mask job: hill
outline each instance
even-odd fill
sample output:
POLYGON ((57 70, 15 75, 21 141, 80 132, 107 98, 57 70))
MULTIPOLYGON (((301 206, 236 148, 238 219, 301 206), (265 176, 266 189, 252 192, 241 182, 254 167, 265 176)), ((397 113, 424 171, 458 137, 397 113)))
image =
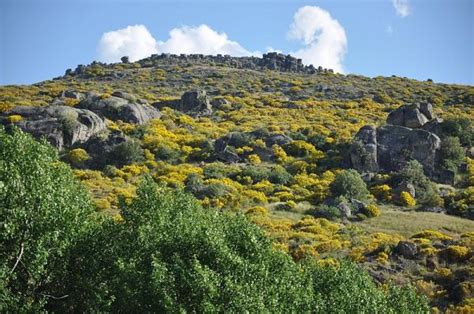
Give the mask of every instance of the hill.
POLYGON ((311 258, 322 264, 338 265, 341 259, 348 258, 364 266, 377 282, 411 283, 431 299, 431 305, 447 311, 459 311, 473 305, 474 289, 472 285, 474 180, 473 145, 474 88, 398 77, 367 77, 334 73, 330 70, 303 65, 299 59, 270 52, 261 58, 193 55, 155 55, 131 64, 125 57, 122 63, 80 65, 74 70, 67 70, 64 76, 28 86, 0 86, 0 122, 8 128, 18 127, 38 138, 44 137, 58 149, 61 159, 73 166, 75 176, 89 189, 98 210, 120 217, 121 203, 128 204, 136 200, 136 188, 143 175, 151 176, 157 183, 192 194, 202 206, 228 212, 245 213, 249 220, 261 227, 273 241, 274 249, 289 253, 296 262, 311 258), (366 136, 367 125, 372 132, 366 136))

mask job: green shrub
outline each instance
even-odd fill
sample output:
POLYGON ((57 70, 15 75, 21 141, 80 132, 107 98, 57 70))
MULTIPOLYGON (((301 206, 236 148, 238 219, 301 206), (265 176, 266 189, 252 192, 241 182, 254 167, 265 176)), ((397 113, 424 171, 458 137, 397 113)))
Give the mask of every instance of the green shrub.
POLYGON ((119 167, 130 164, 142 161, 144 160, 144 154, 143 150, 140 145, 137 141, 125 141, 113 147, 113 149, 110 153, 108 157, 108 163, 115 165, 119 167))
POLYGON ((459 138, 461 144, 468 147, 474 145, 474 126, 471 119, 465 118, 452 118, 444 121, 442 125, 442 129, 443 133, 449 136, 455 137, 459 138))
POLYGON ((429 179, 424 173, 423 166, 419 162, 415 160, 411 160, 394 176, 394 180, 411 184, 413 185, 415 189, 417 202, 421 204, 431 205, 435 204, 439 204, 440 200, 439 200, 436 186, 429 179))
POLYGON ((365 183, 357 171, 352 169, 347 170, 343 170, 336 175, 335 180, 331 183, 330 188, 332 193, 336 196, 342 196, 348 199, 353 198, 359 200, 365 200, 369 197, 369 192, 365 183))
POLYGON ((465 153, 463 147, 462 147, 458 137, 446 137, 441 144, 440 153, 442 161, 441 164, 444 169, 452 171, 456 173, 460 165, 463 161, 465 157, 465 153))

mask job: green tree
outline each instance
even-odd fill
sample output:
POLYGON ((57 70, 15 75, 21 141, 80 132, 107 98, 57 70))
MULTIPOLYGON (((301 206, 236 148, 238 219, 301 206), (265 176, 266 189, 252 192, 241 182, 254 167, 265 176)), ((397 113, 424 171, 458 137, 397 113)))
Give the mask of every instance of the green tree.
POLYGON ((456 173, 460 165, 463 161, 465 157, 465 153, 463 148, 458 137, 446 137, 441 144, 440 153, 442 160, 442 168, 452 171, 456 173))
POLYGON ((64 259, 77 237, 87 226, 90 217, 94 210, 87 193, 83 187, 75 181, 71 170, 66 164, 59 162, 56 152, 49 144, 36 142, 31 136, 14 128, 10 136, 0 127, 0 277, 0 311, 15 311, 38 310, 51 299, 65 297, 65 293, 56 283, 63 277, 65 270, 64 259))
POLYGON ((121 202, 119 217, 97 216, 86 192, 75 180, 69 167, 58 161, 55 151, 48 144, 35 142, 30 136, 16 130, 11 136, 0 130, 0 212, 2 219, 0 226, 0 310, 19 312, 39 311, 66 312, 100 311, 115 312, 290 312, 416 312, 423 313, 427 311, 426 301, 416 296, 412 289, 386 294, 378 288, 367 274, 352 264, 344 264, 339 268, 323 267, 313 263, 296 264, 287 254, 273 250, 271 242, 257 226, 249 222, 245 216, 205 209, 189 194, 179 190, 171 190, 157 185, 149 178, 145 178, 131 203, 121 202))
POLYGON ((336 196, 343 196, 349 199, 354 198, 360 200, 365 200, 369 197, 369 192, 365 183, 358 172, 352 168, 347 170, 343 170, 336 175, 335 180, 331 183, 330 188, 331 192, 336 196))

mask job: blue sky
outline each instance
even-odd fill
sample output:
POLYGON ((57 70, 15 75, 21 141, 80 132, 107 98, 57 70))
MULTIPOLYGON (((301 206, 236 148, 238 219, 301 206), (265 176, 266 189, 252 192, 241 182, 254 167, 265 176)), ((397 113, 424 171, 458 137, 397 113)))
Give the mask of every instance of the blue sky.
POLYGON ((98 59, 108 61, 116 60, 118 55, 124 52, 139 57, 148 52, 229 52, 237 55, 256 54, 267 51, 269 47, 300 56, 307 63, 323 64, 343 72, 373 76, 404 76, 421 80, 432 79, 437 82, 456 83, 474 85, 474 0, 390 0, 262 1, 209 1, 97 0, 0 0, 0 84, 29 84, 62 75, 67 68, 73 68, 78 64, 86 64, 98 59), (118 31, 104 37, 104 33, 118 31), (174 36, 168 33, 175 28, 174 36), (398 12, 394 4, 398 2, 398 12))

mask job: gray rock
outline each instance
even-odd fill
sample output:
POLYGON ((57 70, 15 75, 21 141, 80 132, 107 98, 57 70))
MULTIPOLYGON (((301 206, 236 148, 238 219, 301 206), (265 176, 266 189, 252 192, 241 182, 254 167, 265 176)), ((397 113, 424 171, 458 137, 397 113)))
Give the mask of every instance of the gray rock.
POLYGON ((178 110, 191 115, 196 116, 204 116, 212 114, 212 107, 207 96, 206 92, 203 90, 196 90, 194 91, 190 91, 183 94, 181 98, 181 102, 179 104, 178 110))
POLYGON ((414 199, 416 196, 416 190, 413 184, 406 182, 402 182, 396 187, 396 191, 398 195, 399 194, 402 192, 406 192, 409 193, 414 199))
POLYGON ((396 247, 395 249, 395 253, 400 255, 404 257, 404 258, 411 259, 415 258, 418 253, 418 248, 416 244, 412 242, 406 241, 400 241, 396 247))
POLYGON ((441 119, 433 118, 430 122, 423 112, 428 116, 433 117, 432 106, 427 104, 421 104, 405 105, 391 112, 386 120, 388 124, 377 128, 373 126, 365 126, 361 128, 354 138, 350 156, 352 167, 362 173, 372 173, 380 171, 389 172, 398 171, 405 165, 407 161, 415 159, 422 164, 427 175, 441 182, 451 182, 451 176, 443 174, 439 164, 439 152, 441 140, 437 133, 441 133, 441 119))
POLYGON ((226 149, 223 149, 225 150, 216 153, 216 159, 225 163, 236 163, 240 161, 241 160, 239 156, 237 154, 226 149))
POLYGON ((426 103, 420 103, 420 110, 423 115, 429 120, 431 120, 435 118, 435 115, 433 111, 433 106, 429 103, 424 102, 426 103))
POLYGON ((351 199, 350 200, 350 204, 353 209, 355 209, 356 212, 360 213, 365 211, 367 207, 367 204, 359 200, 353 198, 351 199))
POLYGON ((443 119, 439 118, 435 118, 425 124, 422 128, 427 131, 435 134, 442 139, 444 136, 442 127, 443 119))
MULTIPOLYGON (((59 149, 72 146, 77 143, 83 143, 96 134, 106 129, 106 126, 103 120, 93 112, 85 109, 79 109, 66 106, 28 107, 24 106, 20 106, 4 113, 5 117, 11 115, 21 115, 23 120, 15 124, 16 126, 38 138, 44 137, 54 146, 59 149)), ((3 117, 3 122, 5 125, 5 120, 3 117)))
POLYGON ((267 147, 271 147, 276 144, 280 146, 283 146, 288 144, 292 142, 293 140, 289 137, 285 135, 281 134, 271 134, 273 135, 269 135, 265 140, 265 142, 267 147))
POLYGON ((377 148, 377 129, 373 126, 364 126, 358 132, 355 137, 354 143, 352 144, 350 157, 354 169, 356 169, 362 172, 377 172, 379 169, 378 163, 377 148))
POLYGON ((59 97, 64 98, 81 99, 85 98, 84 97, 84 94, 79 92, 72 89, 67 89, 69 90, 65 90, 60 93, 59 97))
POLYGON ((411 104, 402 106, 395 110, 390 113, 387 118, 387 124, 402 126, 412 128, 419 128, 423 126, 430 120, 434 119, 435 117, 432 109, 432 105, 428 103, 424 103, 420 104, 411 104))
POLYGON ((468 148, 466 152, 466 156, 470 158, 474 158, 474 147, 469 147, 471 148, 468 148))
POLYGON ((394 125, 405 126, 404 121, 404 111, 402 108, 398 108, 398 109, 391 112, 389 114, 387 118, 387 123, 390 124, 394 125))
POLYGON ((407 161, 414 159, 420 162, 429 176, 435 173, 437 157, 437 153, 440 147, 441 141, 439 137, 434 134, 421 129, 411 129, 399 126, 386 125, 378 128, 377 133, 377 138, 378 142, 377 149, 377 158, 379 168, 388 172, 393 171, 398 171, 404 166, 407 161))
POLYGON ((135 97, 127 93, 119 92, 114 92, 115 96, 113 96, 103 99, 96 94, 90 92, 87 96, 77 107, 90 110, 102 116, 114 121, 119 120, 130 123, 139 124, 146 124, 149 120, 162 117, 159 111, 150 105, 146 103, 145 104, 137 102, 135 97))
POLYGON ((404 119, 404 126, 408 127, 409 128, 419 128, 421 127, 428 122, 428 119, 418 110, 420 109, 415 109, 413 110, 408 110, 405 112, 404 119))
POLYGON ((352 213, 352 212, 351 208, 347 202, 342 202, 338 204, 337 207, 339 209, 342 218, 347 218, 351 217, 352 213))

